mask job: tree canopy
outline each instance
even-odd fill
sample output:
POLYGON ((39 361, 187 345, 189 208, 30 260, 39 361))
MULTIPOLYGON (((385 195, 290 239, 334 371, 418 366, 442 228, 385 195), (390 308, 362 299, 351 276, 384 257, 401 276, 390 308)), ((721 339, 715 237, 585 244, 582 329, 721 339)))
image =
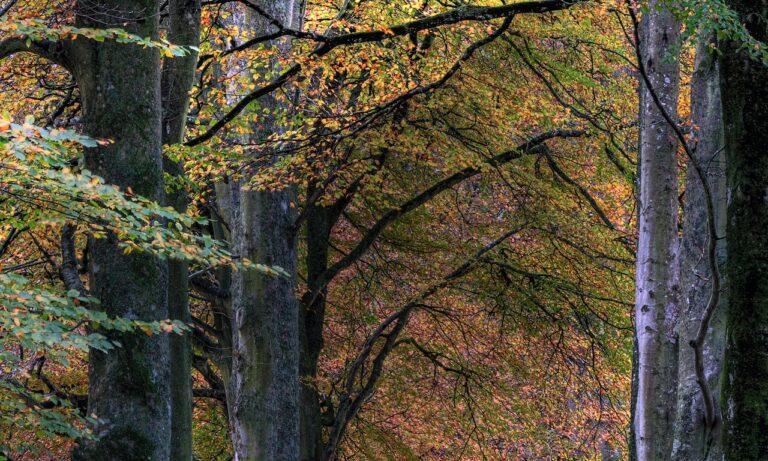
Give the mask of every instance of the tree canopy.
POLYGON ((765 25, 741 2, 450 1, 74 0, 7 0, 0 5, 0 432, 0 459, 302 460, 511 459, 690 460, 725 454, 727 460, 761 459, 764 435, 753 433, 768 392, 747 373, 763 353, 762 297, 749 289, 761 285, 761 151, 762 92, 747 90, 765 74, 765 25), (726 208, 726 194, 736 194, 738 206, 726 208), (723 368, 736 374, 720 383, 723 368))

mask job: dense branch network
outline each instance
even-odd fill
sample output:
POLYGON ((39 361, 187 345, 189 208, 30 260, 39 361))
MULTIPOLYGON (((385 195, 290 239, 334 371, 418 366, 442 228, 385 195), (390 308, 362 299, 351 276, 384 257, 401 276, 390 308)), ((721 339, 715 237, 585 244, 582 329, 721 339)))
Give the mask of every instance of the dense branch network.
MULTIPOLYGON (((420 193, 405 202, 397 208, 390 211, 377 220, 349 253, 330 267, 321 277, 321 286, 325 285, 339 273, 348 267, 362 256, 371 246, 388 226, 406 214, 416 209, 429 201, 441 193, 474 176, 480 174, 482 170, 478 167, 467 167, 439 181, 420 193)), ((530 153, 549 140, 559 138, 571 138, 584 136, 589 133, 584 130, 554 130, 537 135, 513 149, 499 154, 484 161, 489 166, 499 166, 530 153)))
MULTIPOLYGON (((378 30, 335 35, 308 33, 283 27, 278 21, 269 21, 277 28, 276 32, 250 40, 225 53, 244 50, 258 44, 277 39, 283 36, 292 36, 297 38, 310 39, 319 43, 308 56, 312 58, 321 57, 340 46, 381 41, 443 26, 469 21, 486 21, 499 18, 506 18, 507 24, 505 30, 514 16, 520 14, 538 14, 563 10, 585 1, 543 0, 516 3, 493 7, 461 7, 448 12, 389 27, 384 27, 378 30)), ((243 112, 250 103, 280 88, 299 74, 302 69, 301 64, 296 63, 283 70, 278 77, 268 84, 252 90, 206 131, 186 142, 186 146, 196 146, 212 138, 230 122, 243 112)), ((412 96, 402 96, 407 99, 430 89, 421 90, 412 90, 412 96)), ((213 57, 211 56, 200 57, 202 62, 213 57)), ((445 77, 448 78, 459 69, 455 69, 445 77)), ((500 35, 497 29, 493 38, 500 35)))

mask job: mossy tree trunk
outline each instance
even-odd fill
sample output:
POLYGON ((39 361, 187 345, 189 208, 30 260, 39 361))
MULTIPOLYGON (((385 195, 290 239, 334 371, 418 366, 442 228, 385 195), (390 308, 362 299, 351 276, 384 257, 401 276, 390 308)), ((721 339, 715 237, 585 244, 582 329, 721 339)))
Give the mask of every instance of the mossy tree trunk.
MULTIPOLYGON (((171 459, 175 461, 190 461, 192 457, 192 425, 191 340, 186 334, 170 336, 171 422, 171 459)), ((162 73, 162 98, 163 106, 162 129, 162 140, 165 145, 180 144, 183 140, 189 103, 189 92, 193 84, 197 61, 197 53, 190 48, 186 56, 164 59, 162 73)), ((199 43, 201 6, 199 0, 170 0, 168 4, 167 39, 174 45, 197 47, 199 43)), ((168 261, 168 308, 170 318, 187 323, 191 321, 188 303, 188 271, 186 261, 168 261)), ((167 192, 166 203, 180 212, 186 211, 187 197, 182 189, 175 187, 167 192)), ((178 177, 183 175, 182 166, 164 156, 163 166, 166 173, 178 177)))
MULTIPOLYGON (((298 461, 300 456, 299 404, 300 400, 299 356, 300 350, 299 308, 296 296, 297 245, 295 228, 296 187, 288 186, 274 190, 253 190, 245 179, 232 179, 226 184, 218 185, 217 191, 226 207, 222 214, 228 217, 233 253, 265 265, 281 267, 286 273, 286 277, 272 277, 253 271, 234 271, 231 276, 230 292, 231 312, 231 365, 227 387, 227 401, 235 459, 239 461, 298 461)), ((251 135, 254 146, 274 132, 286 130, 270 116, 286 109, 276 97, 268 96, 258 100, 259 126, 253 126, 251 135)), ((262 9, 288 27, 294 27, 300 22, 301 4, 292 0, 283 0, 276 2, 256 1, 262 9)), ((248 10, 245 14, 236 13, 240 27, 251 32, 247 35, 258 36, 273 32, 273 26, 264 18, 248 10)), ((270 151, 254 150, 252 154, 269 162, 278 161, 278 150, 271 146, 270 151)), ((250 72, 275 71, 276 62, 251 67, 250 72)), ((286 49, 291 45, 287 40, 268 44, 286 49)))
MULTIPOLYGON (((677 337, 675 331, 680 291, 678 267, 677 202, 677 176, 676 155, 678 144, 673 130, 665 120, 646 86, 641 84, 640 96, 639 208, 635 320, 638 361, 634 410, 632 425, 635 455, 638 461, 668 460, 671 450, 675 407, 677 368, 677 337)), ((640 51, 646 73, 660 101, 667 113, 676 119, 679 81, 679 65, 676 59, 665 59, 679 36, 679 24, 661 2, 652 1, 642 21, 640 51)))
POLYGON ((245 190, 233 181, 231 193, 233 198, 232 247, 235 252, 263 264, 283 267, 289 277, 270 277, 254 271, 237 271, 232 274, 231 294, 232 300, 232 364, 227 393, 231 431, 236 459, 245 461, 268 460, 299 460, 299 345, 298 306, 294 295, 296 270, 296 244, 291 234, 294 216, 291 209, 292 191, 268 192, 245 190))
MULTIPOLYGON (((727 231, 728 260, 726 273, 729 283, 726 350, 723 374, 723 391, 722 408, 724 419, 723 443, 726 459, 730 461, 768 460, 768 84, 768 67, 759 61, 750 59, 740 43, 724 42, 721 47, 720 65, 728 189, 727 231)), ((768 5, 763 2, 729 0, 728 5, 735 10, 752 37, 764 43, 768 39, 768 5)))
MULTIPOLYGON (((72 69, 81 90, 85 132, 92 137, 112 140, 111 144, 87 150, 86 166, 109 182, 159 202, 164 200, 161 143, 160 59, 157 50, 109 41, 75 40, 71 46, 72 69)), ((170 442, 169 348, 167 335, 148 336, 143 333, 115 335, 123 346, 107 353, 92 350, 90 354, 88 413, 100 419, 94 428, 96 441, 82 441, 73 455, 76 460, 169 460, 170 442)), ((100 300, 100 307, 110 315, 143 320, 160 320, 168 317, 166 264, 152 256, 144 254, 125 255, 114 238, 92 239, 89 248, 89 272, 91 293, 100 300)), ((97 28, 118 27, 140 36, 158 38, 158 2, 147 0, 77 1, 75 8, 78 25, 97 28)))

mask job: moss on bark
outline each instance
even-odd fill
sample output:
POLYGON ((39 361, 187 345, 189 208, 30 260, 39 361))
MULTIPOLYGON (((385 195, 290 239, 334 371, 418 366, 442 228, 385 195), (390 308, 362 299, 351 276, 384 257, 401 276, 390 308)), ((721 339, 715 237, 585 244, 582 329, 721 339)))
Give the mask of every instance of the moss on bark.
MULTIPOLYGON (((157 201, 164 200, 161 148, 160 61, 158 51, 134 45, 78 40, 71 46, 71 63, 82 97, 85 132, 92 137, 111 140, 110 144, 86 151, 86 167, 110 183, 157 201)), ((143 334, 116 334, 123 347, 106 353, 91 351, 89 368, 89 415, 95 415, 99 422, 94 426, 95 440, 82 441, 74 454, 75 460, 167 460, 169 456, 170 415, 167 335, 147 336, 143 334)), ((150 321, 167 318, 167 269, 165 263, 145 254, 125 255, 112 237, 91 241, 89 260, 90 290, 100 301, 100 308, 110 315, 150 321)), ((75 8, 78 25, 89 27, 119 27, 142 37, 158 37, 158 2, 147 0, 77 1, 75 8)))

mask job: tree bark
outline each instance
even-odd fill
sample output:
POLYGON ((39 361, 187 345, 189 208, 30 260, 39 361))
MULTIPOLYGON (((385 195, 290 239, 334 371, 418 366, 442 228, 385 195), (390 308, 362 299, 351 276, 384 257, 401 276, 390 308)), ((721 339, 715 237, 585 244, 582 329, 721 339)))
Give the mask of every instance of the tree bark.
MULTIPOLYGON (((677 336, 675 332, 680 293, 678 266, 677 205, 677 180, 676 153, 678 144, 673 130, 665 120, 643 81, 640 92, 639 208, 635 321, 638 358, 637 385, 632 427, 637 461, 668 460, 671 453, 677 376, 677 336)), ((676 59, 664 59, 679 35, 679 26, 672 14, 661 2, 651 1, 648 13, 643 16, 641 28, 640 52, 646 72, 661 103, 669 115, 676 119, 679 81, 679 66, 676 59)))
MULTIPOLYGON (((233 253, 265 265, 282 267, 288 277, 272 277, 253 271, 234 271, 231 281, 231 321, 232 363, 227 396, 235 459, 239 461, 298 461, 300 456, 299 406, 300 402, 299 358, 300 341, 299 310, 296 294, 297 247, 294 229, 296 190, 291 185, 275 191, 251 190, 245 182, 233 180, 224 187, 218 186, 228 207, 233 253)), ((278 2, 255 2, 265 11, 288 27, 298 24, 301 10, 299 3, 292 0, 278 2)), ((256 36, 271 32, 273 26, 264 18, 248 11, 243 20, 244 30, 249 30, 256 36)), ((286 128, 263 116, 259 121, 262 129, 252 128, 254 139, 286 128)), ((269 95, 259 101, 259 107, 282 110, 281 102, 269 95)), ((274 152, 253 152, 276 162, 278 155, 274 152)), ((287 41, 271 44, 287 49, 290 45, 287 41)), ((277 63, 264 65, 264 71, 273 71, 277 63)))
MULTIPOLYGON (((694 366, 694 351, 687 344, 696 337, 702 316, 708 304, 712 277, 707 256, 708 232, 704 190, 692 165, 686 171, 684 219, 680 261, 682 285, 684 289, 678 333, 681 343, 678 362, 679 372, 677 412, 672 457, 673 461, 697 461, 705 459, 723 459, 719 437, 712 437, 713 445, 707 445, 708 431, 705 422, 703 401, 694 366)), ((723 151, 723 133, 718 64, 710 45, 715 41, 710 37, 702 38, 697 46, 695 65, 691 83, 691 116, 692 134, 690 142, 697 162, 706 172, 715 208, 715 219, 718 236, 725 235, 726 186, 725 181, 725 155, 723 151)), ((720 394, 719 380, 725 343, 725 311, 727 300, 723 295, 710 322, 704 347, 705 371, 710 388, 715 396, 720 394)), ((718 244, 718 263, 722 268, 726 255, 725 242, 721 240, 718 244)))
MULTIPOLYGON (((190 48, 185 56, 165 59, 162 76, 163 118, 162 132, 164 144, 182 143, 189 106, 189 92, 194 82, 198 53, 190 48)), ((171 44, 189 47, 199 47, 201 4, 200 0, 170 0, 168 7, 168 22, 167 39, 171 44)))
MULTIPOLYGON (((161 152, 160 58, 157 50, 129 44, 77 40, 72 43, 72 68, 81 91, 86 134, 95 138, 113 140, 111 144, 86 150, 86 165, 90 170, 124 189, 131 188, 134 193, 162 202, 164 198, 161 152)), ((94 350, 90 352, 88 414, 99 418, 94 428, 96 440, 81 441, 74 454, 75 460, 169 460, 170 439, 169 350, 167 335, 148 336, 143 333, 108 334, 121 342, 121 347, 106 353, 94 350)), ((112 236, 90 241, 89 272, 91 293, 100 300, 100 307, 110 315, 149 321, 167 318, 167 265, 153 256, 142 254, 125 255, 112 236)), ((142 37, 158 38, 158 2, 146 0, 78 1, 75 7, 78 25, 89 27, 119 27, 142 37)))
MULTIPOLYGON (((190 461, 192 457, 192 400, 191 363, 192 357, 191 340, 188 334, 173 335, 169 338, 170 352, 171 419, 171 459, 175 461, 190 461)), ((193 84, 197 60, 197 53, 190 48, 187 55, 164 60, 162 74, 162 100, 163 104, 162 139, 164 145, 181 143, 183 139, 189 102, 189 92, 193 84)), ((199 43, 201 6, 199 0, 170 0, 168 7, 168 22, 167 39, 174 45, 197 47, 199 43)), ((168 262, 168 308, 170 318, 189 324, 191 320, 188 303, 188 270, 186 261, 173 261, 168 262)), ((187 210, 187 197, 183 190, 176 188, 167 192, 166 203, 181 213, 187 210)), ((183 176, 183 167, 167 158, 163 158, 164 172, 177 177, 183 176)))
POLYGON ((296 245, 292 235, 293 215, 291 205, 291 191, 267 192, 244 190, 241 185, 233 181, 230 192, 233 199, 232 246, 234 252, 259 263, 282 267, 290 277, 270 277, 254 271, 237 271, 232 274, 232 362, 228 396, 230 421, 236 460, 299 460, 299 347, 298 306, 294 294, 296 270, 296 245))
MULTIPOLYGON (((724 450, 726 459, 744 461, 768 459, 768 341, 768 212, 766 187, 768 179, 768 69, 761 61, 751 59, 741 43, 727 41, 721 45, 720 70, 728 188, 727 231, 728 261, 726 273, 729 283, 729 303, 727 315, 727 336, 723 380, 724 450)), ((768 9, 765 3, 731 0, 726 2, 738 15, 753 39, 764 42, 768 39, 765 19, 768 9)))
MULTIPOLYGON (((319 356, 324 345, 323 332, 327 291, 320 277, 328 269, 328 255, 331 229, 335 220, 331 209, 312 203, 307 203, 306 235, 307 249, 306 259, 307 281, 307 290, 301 301, 302 339, 301 368, 302 385, 301 394, 301 461, 321 460, 323 451, 321 406, 316 383, 319 356)), ((307 194, 312 195, 312 189, 307 194)))

